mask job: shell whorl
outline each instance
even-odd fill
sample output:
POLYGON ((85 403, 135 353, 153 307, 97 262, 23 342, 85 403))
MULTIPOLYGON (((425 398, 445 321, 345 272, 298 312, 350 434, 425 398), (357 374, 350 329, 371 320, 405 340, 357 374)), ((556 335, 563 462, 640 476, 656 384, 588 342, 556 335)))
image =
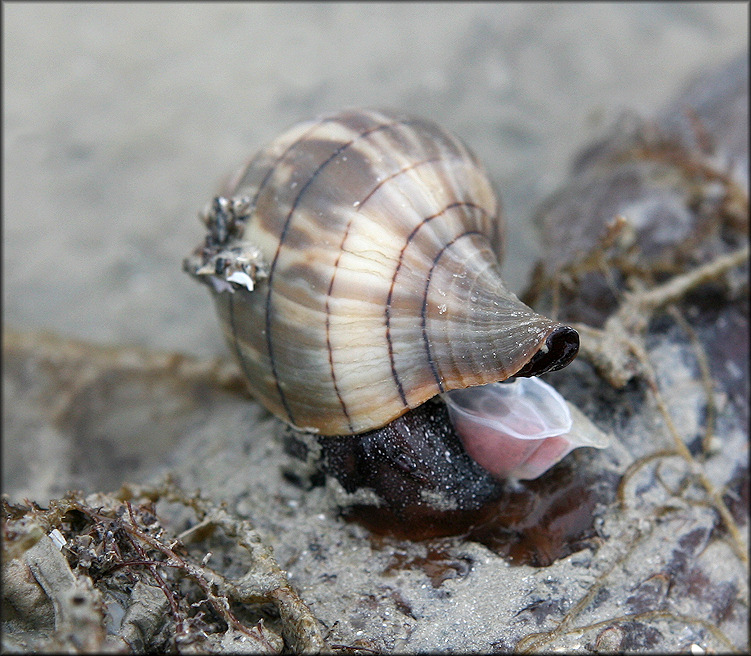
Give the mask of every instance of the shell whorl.
POLYGON ((382 425, 442 392, 506 379, 524 368, 562 326, 532 311, 505 288, 500 276, 498 257, 501 247, 500 209, 493 188, 478 161, 460 141, 429 121, 382 111, 352 110, 293 127, 253 158, 238 174, 207 216, 210 236, 185 264, 187 270, 203 280, 213 278, 214 298, 226 338, 256 394, 271 411, 297 427, 329 435, 359 433, 382 425), (247 272, 249 259, 253 266, 244 285, 236 275, 219 285, 213 276, 240 262, 247 272))

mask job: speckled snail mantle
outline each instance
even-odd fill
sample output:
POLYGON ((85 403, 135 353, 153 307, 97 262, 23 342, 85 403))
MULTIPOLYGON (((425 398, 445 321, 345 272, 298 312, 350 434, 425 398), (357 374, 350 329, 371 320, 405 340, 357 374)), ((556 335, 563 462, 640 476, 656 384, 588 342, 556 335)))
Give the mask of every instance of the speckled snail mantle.
POLYGON ((324 435, 353 435, 379 428, 444 392, 500 381, 516 376, 533 376, 565 366, 576 356, 579 341, 575 330, 535 313, 505 288, 500 276, 499 255, 503 246, 499 203, 483 167, 461 141, 429 121, 385 111, 351 110, 296 125, 259 152, 209 205, 201 217, 209 231, 204 241, 184 263, 185 270, 211 288, 225 337, 258 399, 277 416, 299 429, 324 435))

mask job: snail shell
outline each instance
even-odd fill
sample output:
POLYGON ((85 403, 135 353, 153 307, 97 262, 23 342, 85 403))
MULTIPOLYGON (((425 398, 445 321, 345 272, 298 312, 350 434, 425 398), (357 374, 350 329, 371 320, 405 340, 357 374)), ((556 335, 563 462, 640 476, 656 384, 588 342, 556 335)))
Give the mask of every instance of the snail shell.
POLYGON ((206 240, 184 263, 186 270, 211 287, 225 336, 258 398, 275 414, 299 429, 327 435, 354 434, 380 427, 440 393, 521 376, 528 376, 564 366, 577 354, 579 336, 573 329, 535 313, 507 290, 500 276, 501 224, 499 203, 488 178, 475 156, 458 139, 427 120, 384 111, 351 110, 295 126, 258 153, 211 204, 203 218, 209 230, 206 240))

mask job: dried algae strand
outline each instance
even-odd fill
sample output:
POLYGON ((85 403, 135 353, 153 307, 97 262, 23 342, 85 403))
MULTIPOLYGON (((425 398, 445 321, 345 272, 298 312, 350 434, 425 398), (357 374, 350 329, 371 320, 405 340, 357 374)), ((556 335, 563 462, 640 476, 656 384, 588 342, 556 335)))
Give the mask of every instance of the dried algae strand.
POLYGON ((196 495, 189 497, 169 482, 160 489, 124 487, 115 495, 95 494, 85 498, 75 492, 51 502, 47 510, 35 504, 14 505, 3 499, 5 557, 11 560, 4 570, 3 605, 39 628, 23 643, 32 649, 62 649, 68 651, 154 650, 183 651, 229 649, 234 652, 280 653, 285 647, 294 653, 318 653, 328 651, 317 621, 291 585, 249 520, 240 519, 196 495), (187 540, 199 545, 217 527, 232 544, 248 552, 252 559, 248 569, 239 579, 222 575, 188 553, 187 540), (156 514, 154 503, 161 498, 194 510, 200 520, 177 539, 156 514), (258 611, 272 604, 277 611, 281 635, 260 616, 258 611), (56 536, 55 543, 44 532, 56 536))

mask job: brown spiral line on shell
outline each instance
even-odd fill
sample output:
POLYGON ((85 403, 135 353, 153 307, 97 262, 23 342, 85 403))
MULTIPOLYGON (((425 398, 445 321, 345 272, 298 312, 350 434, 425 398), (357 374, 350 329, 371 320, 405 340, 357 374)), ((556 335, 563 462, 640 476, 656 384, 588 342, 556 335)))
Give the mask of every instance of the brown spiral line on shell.
MULTIPOLYGON (((429 217, 425 217, 413 230, 407 238, 399 256, 399 260, 395 269, 386 303, 386 336, 392 373, 400 395, 405 407, 409 405, 395 366, 393 344, 390 332, 391 314, 391 303, 397 277, 401 268, 405 251, 420 229, 430 221, 440 216, 446 211, 459 207, 473 207, 485 213, 484 209, 471 202, 455 202, 429 217)), ((421 313, 421 324, 423 339, 429 363, 440 392, 445 391, 442 381, 436 370, 436 365, 431 356, 429 342, 425 325, 426 319, 427 296, 432 273, 439 258, 448 246, 454 243, 455 239, 443 247, 434 261, 427 277, 423 298, 421 313)), ((476 234, 485 237, 479 231, 471 231, 472 234, 476 234)))
MULTIPOLYGON (((324 169, 338 158, 357 141, 379 131, 400 127, 408 127, 418 121, 405 120, 381 124, 361 132, 354 138, 338 147, 312 174, 302 187, 287 215, 269 273, 265 318, 267 347, 271 363, 271 367, 277 389, 289 421, 294 424, 295 417, 280 383, 274 352, 271 325, 271 316, 273 281, 280 252, 291 225, 296 208, 305 193, 324 169)), ((423 225, 449 209, 463 205, 476 207, 485 212, 482 208, 472 203, 461 203, 457 202, 450 205, 433 215, 424 219, 407 238, 392 280, 386 307, 386 339, 388 346, 392 375, 405 409, 409 406, 394 360, 393 344, 390 332, 390 319, 391 301, 395 282, 401 266, 402 255, 414 236, 423 225)), ((326 305, 326 328, 331 378, 342 410, 347 419, 349 430, 353 428, 347 407, 338 385, 333 359, 331 355, 330 322, 330 308, 329 301, 335 278, 334 272, 327 292, 326 305)), ((362 206, 382 185, 396 177, 415 168, 421 164, 434 163, 439 158, 432 158, 413 163, 379 182, 358 205, 358 212, 362 206)), ((325 119, 320 121, 289 147, 282 156, 275 162, 275 166, 282 162, 287 154, 300 144, 319 126, 334 119, 325 119)), ((273 172, 273 166, 266 175, 255 196, 255 201, 273 172)), ((444 391, 440 378, 435 371, 435 364, 430 361, 440 391, 444 391)), ((344 245, 351 222, 347 225, 340 249, 344 245)), ((429 344, 425 335, 425 349, 429 354, 429 344)), ((339 261, 339 256, 334 264, 337 269, 339 261)), ((426 306, 427 298, 422 306, 426 306)))
MULTIPOLYGON (((265 319, 267 347, 271 363, 272 373, 276 383, 277 390, 290 422, 295 423, 295 417, 289 405, 283 389, 280 383, 274 355, 273 341, 271 337, 271 300, 273 289, 273 280, 279 255, 289 230, 295 210, 302 197, 325 168, 358 140, 364 138, 377 131, 387 129, 395 125, 408 126, 409 122, 382 124, 361 133, 355 138, 344 144, 337 149, 316 169, 305 183, 294 201, 283 226, 276 252, 272 261, 268 281, 268 290, 266 300, 266 315, 265 319)), ((351 422, 338 387, 336 391, 351 429, 351 422)), ((327 302, 327 341, 331 344, 328 337, 329 327, 329 307, 327 302)), ((336 377, 332 368, 332 381, 336 387, 336 377)), ((401 392, 401 385, 394 370, 395 379, 401 392)))
MULTIPOLYGON (((345 229, 339 249, 340 253, 337 257, 327 294, 326 303, 326 325, 327 343, 332 380, 343 411, 347 419, 349 429, 352 431, 351 419, 345 402, 338 385, 331 349, 330 328, 330 300, 340 259, 352 224, 351 219, 345 229)), ((406 173, 420 166, 435 163, 438 158, 430 158, 412 163, 380 181, 364 198, 358 205, 357 211, 360 212, 371 197, 385 184, 398 176, 406 173)), ((391 344, 389 348, 392 362, 392 372, 398 382, 393 364, 393 354, 391 344)), ((400 384, 399 387, 400 395, 406 405, 406 399, 400 384)))
POLYGON ((443 383, 443 379, 438 370, 438 366, 431 353, 430 342, 427 335, 426 324, 426 316, 428 296, 428 291, 434 270, 447 249, 451 248, 459 239, 473 235, 484 236, 479 231, 466 231, 456 237, 444 246, 434 258, 433 262, 427 276, 423 296, 423 302, 421 312, 421 327, 426 355, 440 392, 441 393, 446 391, 443 383))
MULTIPOLYGON (((291 150, 300 143, 304 141, 308 135, 321 125, 333 119, 324 118, 315 123, 304 135, 290 145, 279 158, 275 161, 273 165, 269 166, 251 201, 249 211, 251 215, 256 206, 258 198, 270 180, 276 166, 280 164, 291 150)), ((237 331, 235 327, 234 310, 233 298, 229 299, 229 314, 232 327, 233 341, 234 351, 247 378, 251 378, 247 368, 243 354, 238 341, 237 331)), ((240 174, 236 177, 239 181, 253 166, 261 154, 260 152, 251 159, 240 174)), ((278 388, 291 421, 293 421, 291 414, 277 382, 278 388)), ((267 306, 271 291, 270 284, 267 299, 267 306)), ((267 312, 267 333, 270 334, 268 327, 268 309, 267 312)), ((272 355, 272 368, 274 367, 272 355)), ((280 239, 279 249, 281 246, 281 241, 280 239)), ((277 249, 277 257, 279 250, 277 249)))

